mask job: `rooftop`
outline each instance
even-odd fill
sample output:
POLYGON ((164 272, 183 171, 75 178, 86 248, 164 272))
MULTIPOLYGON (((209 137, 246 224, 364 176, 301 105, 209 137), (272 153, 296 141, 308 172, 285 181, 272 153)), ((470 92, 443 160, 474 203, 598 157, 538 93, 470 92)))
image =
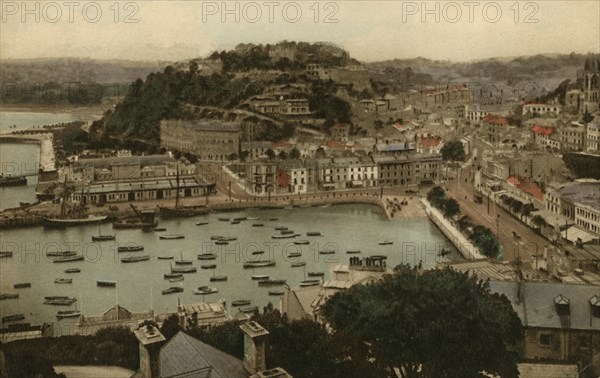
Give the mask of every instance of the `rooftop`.
POLYGON ((598 295, 598 286, 551 283, 535 283, 527 282, 523 283, 511 282, 490 282, 490 288, 492 292, 506 295, 525 327, 562 328, 600 331, 600 318, 593 316, 590 310, 590 301, 593 297, 598 295), (555 299, 562 296, 569 301, 569 315, 559 315, 555 307, 555 299))
POLYGON ((101 168, 122 165, 133 165, 148 166, 163 165, 169 163, 174 163, 177 161, 168 155, 149 155, 145 156, 124 156, 118 157, 118 156, 103 158, 96 158, 88 159, 82 158, 73 164, 79 167, 84 167, 91 166, 97 168, 101 168))
POLYGON ((566 199, 572 202, 584 205, 589 206, 600 211, 600 180, 578 180, 580 181, 568 183, 556 189, 556 193, 563 199, 566 199))
POLYGON ((244 368, 242 361, 209 345, 189 336, 182 332, 179 332, 165 345, 161 349, 159 357, 160 361, 160 376, 165 378, 186 376, 187 377, 198 377, 231 378, 242 377, 246 378, 248 374, 244 368))

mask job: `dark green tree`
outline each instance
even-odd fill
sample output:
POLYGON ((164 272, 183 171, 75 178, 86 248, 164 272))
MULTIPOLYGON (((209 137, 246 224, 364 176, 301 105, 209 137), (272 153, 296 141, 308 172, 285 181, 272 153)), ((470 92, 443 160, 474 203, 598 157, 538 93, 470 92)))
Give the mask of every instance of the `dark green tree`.
POLYGON ((275 152, 271 149, 268 149, 265 153, 267 157, 271 160, 273 160, 276 156, 275 152))
POLYGON ((441 150, 442 156, 445 161, 464 161, 465 157, 465 153, 463 143, 457 140, 453 140, 444 144, 441 150))
POLYGON ((496 237, 489 228, 477 224, 474 228, 471 238, 475 243, 482 254, 490 258, 497 258, 500 252, 500 243, 496 237))
POLYGON ((169 340, 178 333, 181 329, 179 323, 179 319, 177 315, 173 314, 166 319, 163 323, 160 331, 167 340, 169 340))
POLYGON ((460 213, 460 206, 458 202, 454 199, 452 198, 448 198, 445 202, 443 206, 443 212, 446 217, 452 217, 460 213))
POLYGON ((298 148, 294 147, 290 152, 289 156, 291 160, 292 159, 299 159, 301 156, 301 154, 298 148))
POLYGON ((392 369, 399 367, 403 378, 422 377, 481 377, 483 371, 497 374, 503 377, 518 377, 517 365, 523 332, 520 320, 506 297, 491 293, 488 284, 462 273, 449 269, 420 272, 406 267, 397 273, 376 284, 355 286, 349 290, 337 293, 324 305, 322 312, 335 332, 345 332, 369 343, 377 362, 392 369))

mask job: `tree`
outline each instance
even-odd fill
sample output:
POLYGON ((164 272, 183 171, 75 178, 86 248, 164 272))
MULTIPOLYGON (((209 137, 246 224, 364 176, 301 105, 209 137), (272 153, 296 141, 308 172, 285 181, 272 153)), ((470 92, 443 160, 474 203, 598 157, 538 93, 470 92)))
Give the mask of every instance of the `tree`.
POLYGON ((490 292, 489 284, 450 269, 426 271, 422 273, 407 267, 378 283, 369 285, 357 285, 348 290, 336 293, 322 308, 322 313, 336 333, 345 332, 369 343, 376 361, 390 368, 399 367, 404 378, 421 377, 481 377, 481 372, 497 374, 503 377, 518 377, 517 363, 523 336, 522 324, 507 298, 490 292))
POLYGON ((464 161, 465 157, 465 153, 463 143, 457 140, 453 140, 445 143, 441 150, 442 156, 445 161, 464 161))
POLYGON ((321 146, 320 146, 316 149, 315 153, 315 157, 318 158, 324 158, 326 157, 326 153, 324 148, 321 146))
POLYGON ((276 155, 274 151, 272 149, 268 149, 265 153, 267 157, 271 160, 273 160, 274 159, 276 155))
POLYGON ((496 237, 489 228, 480 225, 476 225, 474 229, 471 239, 475 242, 480 252, 484 255, 490 258, 497 258, 500 252, 500 244, 496 237))
POLYGON ((532 221, 535 226, 539 228, 541 228, 547 225, 547 223, 543 217, 539 215, 535 215, 532 219, 532 221))
POLYGON ((301 156, 301 154, 298 148, 294 147, 290 152, 290 156, 289 154, 290 159, 299 159, 301 156))
POLYGON ((279 159, 284 160, 286 160, 288 157, 288 155, 286 151, 282 150, 278 155, 279 159))
POLYGON ((460 213, 460 206, 456 200, 452 198, 449 198, 444 204, 443 209, 444 215, 447 217, 452 217, 460 213))
POLYGON ((446 194, 443 188, 439 186, 436 186, 429 191, 427 195, 427 199, 434 207, 439 208, 441 209, 446 200, 447 199, 446 194))
POLYGON ((163 322, 162 328, 161 326, 160 331, 166 339, 167 340, 169 340, 178 333, 181 329, 177 315, 174 314, 170 316, 163 322))

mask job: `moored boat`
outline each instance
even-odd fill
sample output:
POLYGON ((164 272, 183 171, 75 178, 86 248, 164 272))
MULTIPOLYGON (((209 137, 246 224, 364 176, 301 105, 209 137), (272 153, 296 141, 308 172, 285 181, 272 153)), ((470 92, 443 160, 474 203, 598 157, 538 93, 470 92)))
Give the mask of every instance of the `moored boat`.
POLYGON ((201 222, 196 222, 195 225, 198 226, 205 225, 209 224, 209 221, 199 221, 201 222))
POLYGON ((239 299, 241 300, 234 300, 231 305, 234 307, 245 306, 247 306, 251 304, 251 300, 243 299, 239 299))
POLYGON ((350 254, 359 254, 362 252, 359 250, 349 250, 345 253, 350 254))
POLYGON ((239 308, 239 311, 245 313, 253 313, 258 312, 258 306, 249 306, 247 307, 243 307, 239 308))
POLYGON ((306 235, 309 236, 321 236, 323 235, 319 232, 307 232, 306 235))
POLYGON ((170 240, 183 239, 186 237, 182 234, 173 234, 171 235, 161 235, 160 234, 159 239, 166 240, 170 240))
POLYGON ((379 242, 379 245, 392 245, 393 243, 393 241, 386 241, 388 240, 379 242))
POLYGON ((278 221, 278 218, 269 218, 270 221, 278 221))
POLYGON ((163 232, 167 231, 167 229, 163 227, 159 228, 153 228, 152 231, 157 232, 163 232))
POLYGON ((256 250, 258 251, 254 251, 253 250, 252 255, 261 255, 265 253, 263 250, 256 250))
POLYGON ((158 256, 157 258, 160 260, 171 260, 175 258, 172 256, 158 256))
POLYGON ((92 236, 92 241, 112 241, 116 239, 115 235, 100 235, 96 236, 92 236))
POLYGON ((308 272, 307 276, 308 275, 310 277, 323 277, 324 275, 324 273, 322 272, 308 272))
POLYGON ((240 221, 239 221, 233 220, 235 221, 232 221, 229 223, 233 225, 240 224, 240 221))
POLYGON ((179 273, 173 273, 169 274, 164 274, 164 279, 173 279, 181 277, 183 277, 183 274, 179 273))
POLYGON ((84 260, 84 255, 73 255, 75 256, 70 256, 60 257, 53 260, 54 263, 62 263, 80 261, 84 260))
POLYGON ((54 252, 50 251, 46 253, 47 258, 48 257, 62 257, 75 256, 77 253, 74 251, 56 251, 54 252))
POLYGON ((19 297, 19 294, 9 293, 3 293, 5 294, 0 294, 0 300, 11 299, 15 299, 19 297))
POLYGON ((197 256, 198 260, 215 260, 217 257, 218 256, 214 253, 202 253, 204 254, 200 254, 197 256))
POLYGON ((71 284, 73 280, 69 278, 58 278, 54 280, 54 283, 61 284, 71 284))
POLYGON ((213 244, 218 245, 227 245, 230 243, 227 241, 222 240, 218 240, 213 244))
POLYGON ((81 314, 81 312, 76 310, 69 310, 65 311, 58 311, 57 315, 56 316, 58 319, 74 317, 79 317, 81 314))
POLYGON ((320 284, 321 282, 321 281, 317 279, 316 280, 312 279, 314 280, 304 280, 299 283, 299 286, 303 287, 310 286, 315 286, 320 284))
POLYGON ((269 279, 269 275, 252 275, 251 278, 253 280, 265 280, 269 279))
POLYGON ((219 292, 217 288, 213 288, 206 286, 202 286, 192 292, 197 295, 206 295, 215 293, 219 292))
POLYGON ((133 252, 145 250, 143 246, 134 245, 136 246, 120 246, 117 248, 118 252, 133 252))
POLYGON ((175 260, 175 264, 178 265, 191 265, 194 263, 190 260, 175 260))
POLYGON ((295 243, 293 244, 298 245, 307 245, 311 243, 307 240, 297 240, 293 242, 295 243))
POLYGON ((331 254, 335 254, 335 251, 333 250, 323 250, 319 251, 319 254, 326 255, 331 254))
POLYGON ((217 275, 215 276, 209 278, 211 279, 208 279, 212 282, 225 281, 229 280, 227 279, 229 278, 225 275, 217 275))
POLYGON ((0 174, 0 187, 22 186, 28 185, 27 184, 27 180, 26 176, 5 176, 2 174, 0 174))
POLYGON ((272 235, 271 238, 274 239, 286 239, 293 238, 299 236, 298 234, 288 234, 284 235, 272 235))
POLYGON ((117 282, 116 281, 108 280, 97 280, 97 286, 104 287, 116 287, 117 282))
POLYGON ((292 264, 291 262, 291 267, 301 267, 306 266, 306 262, 293 262, 292 264))
POLYGON ((131 263, 144 261, 148 261, 150 258, 150 256, 148 255, 144 255, 142 256, 134 256, 122 258, 121 261, 123 263, 131 263))
POLYGON ((25 319, 25 315, 23 314, 16 314, 14 315, 3 316, 2 318, 2 322, 4 323, 9 322, 13 322, 20 321, 25 319))
POLYGON ((44 305, 45 304, 49 305, 62 306, 70 306, 77 301, 77 299, 63 296, 58 296, 54 297, 45 297, 44 305))
POLYGON ((170 283, 171 282, 176 282, 183 281, 184 279, 183 275, 180 276, 175 278, 172 278, 168 279, 170 283))
POLYGON ((13 288, 17 289, 20 288, 29 288, 31 287, 31 283, 27 282, 25 283, 17 283, 13 285, 13 288))
POLYGON ((289 235, 294 234, 294 231, 292 230, 283 230, 279 233, 281 233, 281 235, 289 235))
POLYGON ((266 267, 275 266, 276 262, 273 260, 256 260, 258 261, 253 261, 245 262, 243 265, 244 268, 266 267))
POLYGON ((223 222, 227 222, 231 219, 229 218, 223 217, 219 217, 218 220, 223 222))
POLYGON ((288 229, 288 227, 280 226, 273 228, 277 231, 287 231, 288 229))
POLYGON ((216 269, 217 265, 215 264, 203 264, 205 265, 201 265, 201 269, 207 270, 208 269, 216 269))
POLYGON ((171 272, 174 273, 180 273, 182 274, 193 273, 197 272, 197 268, 195 267, 191 267, 185 266, 187 267, 171 267, 171 272))
POLYGON ((259 217, 253 216, 249 216, 245 218, 247 219, 245 220, 258 220, 261 218, 259 217))
POLYGON ((287 258, 291 258, 300 257, 302 256, 302 253, 298 252, 290 252, 286 254, 287 258))
POLYGON ((12 257, 13 256, 13 252, 11 251, 0 251, 0 258, 12 257))
POLYGON ((182 292, 185 290, 181 287, 170 287, 170 288, 163 290, 162 293, 164 295, 181 292, 182 292))
POLYGON ((49 228, 61 228, 94 224, 105 222, 109 216, 88 215, 87 217, 77 218, 56 218, 42 217, 42 226, 49 228))
POLYGON ((262 223, 256 223, 252 224, 252 227, 262 227, 265 225, 262 223))
POLYGON ((81 269, 79 268, 70 268, 63 271, 66 273, 80 273, 81 271, 81 269))
POLYGON ((275 286, 284 285, 286 282, 286 280, 282 279, 269 279, 265 280, 262 280, 258 282, 258 285, 261 286, 275 286))
POLYGON ((268 293, 268 295, 273 296, 279 296, 284 295, 284 291, 282 290, 269 290, 268 293))

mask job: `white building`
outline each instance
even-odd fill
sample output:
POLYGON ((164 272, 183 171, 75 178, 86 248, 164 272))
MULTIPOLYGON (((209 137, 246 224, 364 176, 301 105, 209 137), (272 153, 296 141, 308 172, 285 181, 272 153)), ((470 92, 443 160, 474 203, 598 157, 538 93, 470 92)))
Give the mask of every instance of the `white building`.
POLYGON ((533 103, 531 104, 524 104, 522 110, 522 115, 533 114, 544 115, 550 113, 558 115, 560 113, 561 109, 560 105, 542 104, 533 103))
POLYGON ((596 121, 592 122, 587 125, 587 133, 586 137, 587 143, 587 151, 594 153, 600 153, 600 121, 596 121))
POLYGON ((578 180, 578 181, 565 184, 553 190, 549 190, 545 197, 546 209, 554 213, 562 215, 573 221, 579 228, 600 236, 600 180, 578 180))

